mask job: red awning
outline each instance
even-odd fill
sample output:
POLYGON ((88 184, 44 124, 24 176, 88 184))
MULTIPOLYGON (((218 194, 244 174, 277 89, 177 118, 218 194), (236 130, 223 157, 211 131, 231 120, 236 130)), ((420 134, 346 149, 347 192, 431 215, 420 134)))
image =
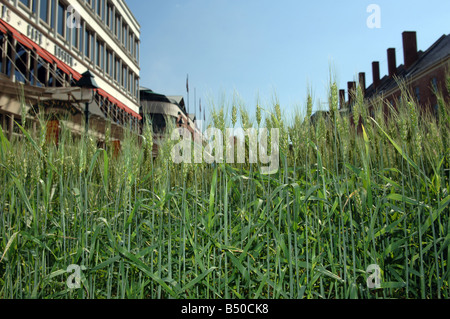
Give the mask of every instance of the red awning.
POLYGON ((46 61, 53 64, 54 63, 55 63, 54 59, 50 53, 49 53, 45 50, 40 47, 41 46, 35 45, 35 48, 38 55, 46 61))
POLYGON ((3 26, 4 25, 0 23, 0 31, 6 34, 7 33, 7 29, 3 26))
POLYGON ((31 46, 30 50, 31 49, 35 49, 37 54, 42 58, 48 62, 52 64, 55 63, 55 58, 49 53, 45 50, 40 47, 40 46, 30 39, 28 37, 22 36, 22 41, 24 41, 29 48, 31 46))
POLYGON ((27 37, 23 35, 13 27, 6 22, 0 19, 1 26, 2 25, 8 30, 12 33, 13 37, 23 45, 24 45, 30 49, 35 49, 38 55, 45 60, 50 63, 56 63, 58 68, 65 73, 69 75, 72 75, 75 80, 79 80, 82 76, 65 63, 60 60, 43 48, 27 37))
POLYGON ((134 117, 138 118, 140 120, 143 118, 137 113, 132 110, 124 104, 102 89, 101 90, 100 88, 96 90, 98 94, 106 98, 112 103, 114 104, 121 109, 130 114, 134 117))
POLYGON ((22 34, 10 25, 4 21, 0 19, 0 23, 9 31, 12 33, 13 37, 23 45, 30 49, 34 48, 33 47, 24 37, 22 34))

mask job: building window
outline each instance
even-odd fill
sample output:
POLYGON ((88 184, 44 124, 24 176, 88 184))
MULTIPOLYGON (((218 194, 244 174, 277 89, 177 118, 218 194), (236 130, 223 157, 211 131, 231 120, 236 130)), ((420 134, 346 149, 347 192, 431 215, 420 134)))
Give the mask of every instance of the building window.
MULTIPOLYGON (((71 14, 70 12, 66 10, 66 21, 65 19, 64 23, 66 27, 65 37, 67 41, 71 41, 70 40, 72 34, 71 29, 73 28, 70 28, 68 22, 71 16, 71 14)), ((76 21, 74 17, 72 18, 74 18, 72 22, 72 23, 76 24, 76 21)))
POLYGON ((113 8, 111 3, 109 1, 107 4, 107 10, 106 23, 111 31, 113 31, 113 8))
POLYGON ((133 32, 130 32, 129 36, 128 49, 132 56, 134 53, 133 54, 134 49, 134 36, 133 32))
POLYGON ((97 15, 101 17, 102 11, 102 0, 97 0, 97 6, 96 11, 97 15))
POLYGON ((108 50, 107 49, 106 60, 107 58, 106 63, 107 73, 111 78, 113 75, 113 70, 114 66, 113 59, 112 51, 108 50))
POLYGON ((19 1, 27 7, 30 8, 31 4, 31 0, 21 0, 19 1))
POLYGON ((40 17, 44 22, 49 23, 49 4, 48 6, 49 2, 48 0, 40 0, 40 17))
POLYGON ((134 56, 134 36, 132 32, 130 32, 129 43, 129 50, 132 56, 134 56))
POLYGON ((72 28, 72 46, 76 48, 78 48, 78 28, 72 28))
POLYGON ((106 49, 105 60, 105 71, 106 75, 109 75, 110 66, 110 62, 109 51, 110 50, 106 49))
POLYGON ((106 59, 105 64, 105 72, 108 76, 109 75, 110 69, 110 58, 109 53, 110 53, 108 49, 106 49, 106 53, 105 58, 106 59))
POLYGON ((438 91, 438 87, 437 78, 435 77, 433 77, 431 81, 431 88, 434 94, 435 93, 438 91))
POLYGON ((85 34, 84 37, 84 53, 86 57, 89 57, 89 31, 86 29, 84 33, 85 34))
POLYGON ((95 56, 95 40, 94 33, 91 33, 90 38, 90 51, 91 49, 90 55, 93 62, 96 60, 94 60, 95 56))
POLYGON ((136 76, 135 78, 135 96, 138 101, 139 98, 139 80, 136 76))
POLYGON ((96 59, 95 59, 97 67, 98 66, 100 66, 100 44, 99 39, 97 39, 96 44, 96 59))
POLYGON ((120 42, 121 38, 120 36, 121 30, 121 21, 120 16, 116 14, 115 21, 116 19, 115 28, 115 34, 116 36, 119 40, 120 42))
POLYGON ((36 13, 37 9, 37 0, 19 0, 22 4, 34 13, 36 13))
POLYGON ((133 77, 134 79, 134 74, 130 72, 129 79, 129 90, 130 94, 134 95, 134 81, 133 77))
POLYGON ((100 53, 101 57, 100 66, 103 71, 105 67, 104 66, 104 45, 102 42, 100 45, 100 53))
POLYGON ((102 0, 102 12, 101 17, 102 21, 106 21, 106 14, 105 9, 106 11, 106 5, 104 1, 105 1, 107 0, 102 0))
POLYGON ((78 48, 81 52, 83 50, 84 38, 84 34, 83 30, 84 22, 82 19, 80 22, 80 27, 78 31, 79 36, 78 43, 78 48))
POLYGON ((127 87, 127 83, 128 79, 127 72, 127 68, 128 67, 124 66, 122 68, 122 85, 125 89, 126 91, 127 87))
POLYGON ((139 42, 136 38, 135 43, 135 50, 134 55, 137 61, 138 59, 139 46, 139 42))
POLYGON ((59 0, 58 5, 58 12, 57 27, 57 33, 64 37, 64 32, 66 24, 65 21, 65 6, 59 0))
POLYGON ((116 58, 115 65, 115 79, 119 84, 120 82, 120 60, 116 58))
POLYGON ((51 0, 50 13, 50 26, 53 30, 55 27, 55 11, 56 7, 55 6, 55 1, 57 0, 51 0))
POLYGON ((97 55, 96 62, 97 66, 99 66, 103 71, 104 65, 104 60, 103 56, 104 52, 104 45, 98 38, 97 40, 97 55))
POLYGON ((27 77, 28 53, 24 46, 22 44, 18 43, 17 43, 16 47, 15 68, 15 73, 16 81, 19 82, 25 83, 27 81, 27 77))
POLYGON ((122 43, 126 48, 127 40, 127 25, 125 24, 123 24, 122 33, 122 43))
POLYGON ((94 42, 94 36, 93 32, 87 29, 86 28, 85 35, 85 56, 93 61, 95 61, 94 58, 95 47, 94 42))
POLYGON ((415 95, 417 102, 421 103, 420 102, 420 88, 418 87, 417 86, 414 90, 415 95))

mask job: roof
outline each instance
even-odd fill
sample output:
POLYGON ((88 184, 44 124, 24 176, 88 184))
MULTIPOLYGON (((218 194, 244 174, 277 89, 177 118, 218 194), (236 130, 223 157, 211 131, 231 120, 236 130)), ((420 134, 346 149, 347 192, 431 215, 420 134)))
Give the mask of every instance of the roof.
POLYGON ((155 92, 150 89, 144 87, 140 87, 140 97, 141 101, 163 102, 173 104, 177 106, 183 111, 186 116, 187 114, 185 106, 184 97, 182 96, 169 96, 155 92))
POLYGON ((148 91, 153 92, 151 89, 144 87, 140 86, 139 89, 141 91, 148 91))
POLYGON ((167 96, 168 99, 169 97, 169 99, 174 101, 179 105, 183 105, 184 107, 184 97, 182 96, 167 96))
POLYGON ((394 89, 398 86, 398 80, 414 78, 424 70, 425 70, 439 62, 444 60, 450 58, 450 34, 448 35, 444 35, 437 40, 433 45, 428 48, 425 52, 421 51, 418 52, 419 58, 408 70, 403 64, 397 67, 396 72, 396 76, 391 78, 387 74, 380 80, 380 84, 375 91, 373 83, 366 89, 366 97, 370 98, 381 92, 388 92, 394 89))

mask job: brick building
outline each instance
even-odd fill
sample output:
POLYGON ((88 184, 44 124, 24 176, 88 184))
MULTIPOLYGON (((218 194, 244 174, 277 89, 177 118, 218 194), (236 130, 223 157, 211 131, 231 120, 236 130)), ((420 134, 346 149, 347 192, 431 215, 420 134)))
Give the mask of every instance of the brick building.
MULTIPOLYGON (((396 108, 401 97, 400 82, 405 84, 412 96, 416 98, 420 106, 422 111, 429 112, 436 114, 437 108, 437 99, 435 95, 435 90, 442 92, 447 100, 450 100, 449 94, 446 87, 446 81, 448 73, 450 69, 450 35, 444 35, 425 51, 418 50, 416 32, 406 31, 402 33, 403 43, 403 48, 404 64, 398 65, 396 59, 396 48, 391 48, 387 49, 388 68, 388 74, 381 78, 380 75, 380 65, 378 61, 372 62, 372 68, 373 82, 370 86, 366 87, 366 77, 365 73, 359 73, 358 81, 366 99, 373 100, 381 96, 386 103, 389 103, 396 108)), ((357 86, 355 81, 347 82, 348 101, 345 101, 345 90, 340 90, 341 112, 351 111, 357 86)))

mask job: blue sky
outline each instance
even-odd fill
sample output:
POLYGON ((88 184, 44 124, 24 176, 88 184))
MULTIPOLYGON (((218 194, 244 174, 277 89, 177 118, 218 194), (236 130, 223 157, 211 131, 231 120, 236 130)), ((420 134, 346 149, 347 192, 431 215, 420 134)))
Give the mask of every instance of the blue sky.
POLYGON ((194 113, 194 103, 201 99, 203 108, 211 109, 212 103, 230 105, 235 92, 253 115, 258 93, 263 106, 270 107, 276 94, 283 110, 288 114, 295 110, 304 111, 308 85, 313 89, 317 109, 319 99, 325 103, 331 67, 340 88, 345 90, 347 81, 355 80, 358 72, 365 72, 368 86, 372 81, 371 61, 380 61, 381 75, 387 74, 387 47, 397 48, 397 64, 403 64, 402 31, 417 31, 419 50, 425 50, 444 34, 450 33, 450 0, 369 1, 358 0, 329 1, 269 0, 125 0, 141 25, 141 85, 163 94, 186 96, 186 77, 189 73, 190 101, 190 113, 194 113), (368 29, 366 21, 371 14, 366 11, 369 4, 377 4, 381 10, 381 28, 368 29), (197 96, 194 102, 194 88, 197 96))

